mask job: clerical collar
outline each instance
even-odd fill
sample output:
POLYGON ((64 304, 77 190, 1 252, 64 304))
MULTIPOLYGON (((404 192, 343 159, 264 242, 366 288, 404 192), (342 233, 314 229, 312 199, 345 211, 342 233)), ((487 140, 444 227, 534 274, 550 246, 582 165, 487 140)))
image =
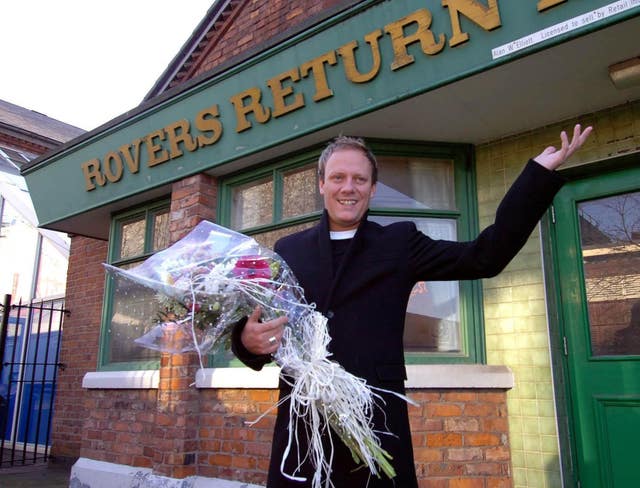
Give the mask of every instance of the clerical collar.
POLYGON ((341 231, 330 231, 330 239, 333 240, 344 240, 353 238, 355 236, 357 229, 351 229, 353 230, 341 231))

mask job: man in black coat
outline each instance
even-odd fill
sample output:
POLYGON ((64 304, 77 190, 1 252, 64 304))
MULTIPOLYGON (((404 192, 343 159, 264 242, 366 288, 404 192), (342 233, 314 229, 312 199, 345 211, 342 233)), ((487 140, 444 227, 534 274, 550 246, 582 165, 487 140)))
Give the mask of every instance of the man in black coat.
MULTIPOLYGON (((319 160, 319 187, 324 199, 325 210, 317 226, 283 238, 276 243, 275 250, 288 264, 304 289, 307 300, 328 318, 331 357, 351 373, 366 380, 369 385, 403 394, 406 375, 403 351, 403 331, 406 307, 412 287, 419 281, 433 281, 475 279, 496 276, 521 249, 564 181, 554 170, 582 145, 591 131, 576 125, 571 142, 564 131, 561 135, 561 149, 549 147, 528 163, 499 206, 494 223, 469 242, 434 240, 417 230, 412 222, 400 222, 383 227, 366 219, 370 200, 375 193, 377 177, 377 164, 374 156, 360 138, 338 137, 324 150, 319 160)), ((334 436, 331 481, 336 488, 384 487, 415 488, 417 485, 406 402, 393 395, 384 393, 384 411, 378 409, 374 418, 376 431, 392 433, 380 435, 383 448, 393 456, 392 463, 398 475, 393 479, 372 477, 366 468, 355 464, 347 448, 334 436)), ((233 341, 234 352, 245 364, 257 370, 270 361, 280 342, 286 318, 260 322, 261 311, 257 308, 252 315, 235 328, 233 341)), ((271 488, 305 487, 311 484, 291 480, 281 473, 281 464, 288 440, 289 410, 287 401, 278 408, 267 486, 271 488)), ((312 468, 307 461, 298 466, 297 455, 289 454, 283 472, 311 479, 312 468)), ((288 384, 280 380, 280 394, 283 399, 290 391, 288 384)), ((304 432, 300 432, 301 453, 305 452, 304 432)))

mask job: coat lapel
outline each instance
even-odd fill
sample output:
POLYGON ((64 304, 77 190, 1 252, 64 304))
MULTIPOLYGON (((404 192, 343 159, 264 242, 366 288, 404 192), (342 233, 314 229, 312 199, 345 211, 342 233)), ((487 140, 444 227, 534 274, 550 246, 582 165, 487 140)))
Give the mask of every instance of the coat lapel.
POLYGON ((321 270, 323 283, 329 283, 328 291, 319 310, 325 313, 330 308, 333 303, 334 293, 339 286, 341 281, 345 275, 352 262, 352 256, 361 248, 363 241, 364 227, 366 223, 368 212, 364 215, 362 220, 352 241, 343 257, 341 262, 335 274, 333 273, 334 267, 329 229, 329 224, 327 211, 325 210, 318 227, 319 232, 318 241, 320 260, 321 263, 327 263, 326 267, 323 266, 321 270))
POLYGON ((319 265, 318 270, 317 283, 319 284, 318 291, 323 289, 328 290, 320 295, 323 298, 316 303, 319 312, 326 313, 329 305, 329 300, 331 293, 333 278, 333 262, 329 230, 328 215, 325 208, 317 228, 318 261, 319 265))

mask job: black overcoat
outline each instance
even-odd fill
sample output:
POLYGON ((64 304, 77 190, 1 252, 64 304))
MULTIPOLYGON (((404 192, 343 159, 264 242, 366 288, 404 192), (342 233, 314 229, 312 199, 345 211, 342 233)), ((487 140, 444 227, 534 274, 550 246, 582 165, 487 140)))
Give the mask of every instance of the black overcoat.
MULTIPOLYGON (((499 206, 494 224, 483 230, 475 240, 468 242, 434 240, 423 234, 410 222, 399 222, 384 227, 364 218, 340 264, 334 268, 326 210, 317 226, 283 238, 275 245, 275 250, 290 266, 303 288, 308 302, 317 304, 317 309, 327 316, 331 340, 329 347, 332 357, 348 371, 367 380, 370 385, 402 393, 406 376, 403 351, 403 331, 406 308, 411 290, 416 281, 467 280, 494 276, 502 270, 522 247, 564 181, 558 174, 547 170, 530 160, 499 206)), ((369 478, 367 469, 356 469, 348 450, 337 442, 331 478, 336 488, 383 487, 417 488, 406 403, 392 395, 384 395, 386 404, 375 420, 377 429, 395 434, 381 436, 383 447, 392 454, 397 476, 394 480, 369 478)), ((280 473, 280 463, 288 438, 288 402, 279 407, 274 433, 268 484, 269 488, 309 486, 304 483, 286 480, 280 473)), ((252 368, 259 369, 271 358, 251 355, 239 341, 240 325, 234 333, 233 346, 237 356, 252 368)), ((281 398, 288 394, 289 386, 281 380, 280 387, 281 398)), ((288 466, 288 473, 292 472, 295 465, 292 461, 288 466)), ((303 475, 309 473, 310 467, 303 465, 303 475)))

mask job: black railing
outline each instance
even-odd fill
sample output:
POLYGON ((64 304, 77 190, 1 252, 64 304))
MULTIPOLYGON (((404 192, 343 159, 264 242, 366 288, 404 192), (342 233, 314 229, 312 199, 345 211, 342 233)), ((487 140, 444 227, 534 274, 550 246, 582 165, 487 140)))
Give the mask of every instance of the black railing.
POLYGON ((11 304, 11 296, 7 294, 1 307, 2 323, 0 333, 0 419, 0 468, 19 465, 32 464, 49 459, 51 426, 58 368, 64 369, 65 365, 59 362, 60 343, 64 317, 70 313, 64 307, 64 299, 58 299, 11 304))

